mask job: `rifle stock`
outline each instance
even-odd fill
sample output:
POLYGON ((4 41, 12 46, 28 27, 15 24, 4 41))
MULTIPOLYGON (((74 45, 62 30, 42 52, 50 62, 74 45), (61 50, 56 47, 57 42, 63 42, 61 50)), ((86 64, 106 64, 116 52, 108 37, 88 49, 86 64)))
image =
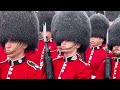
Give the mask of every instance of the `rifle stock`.
POLYGON ((106 54, 105 67, 105 79, 111 79, 111 58, 108 56, 109 52, 108 47, 106 50, 107 54, 106 54))
POLYGON ((53 70, 53 66, 52 59, 50 53, 50 49, 49 51, 48 44, 49 42, 46 36, 45 46, 44 55, 44 63, 46 75, 47 80, 48 79, 54 79, 53 70))
POLYGON ((109 56, 108 41, 108 38, 109 32, 107 28, 106 41, 106 53, 105 66, 105 71, 104 69, 105 73, 104 71, 105 79, 111 79, 111 58, 109 56))

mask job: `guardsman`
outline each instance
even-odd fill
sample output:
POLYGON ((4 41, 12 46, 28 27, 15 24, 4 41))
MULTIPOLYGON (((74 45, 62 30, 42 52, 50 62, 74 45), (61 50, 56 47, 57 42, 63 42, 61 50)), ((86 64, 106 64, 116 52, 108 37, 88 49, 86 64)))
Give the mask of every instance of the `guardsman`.
POLYGON ((38 11, 36 14, 38 18, 39 22, 39 27, 40 25, 39 30, 40 34, 42 38, 39 39, 38 46, 38 50, 33 53, 32 55, 26 54, 28 59, 30 59, 34 61, 39 65, 42 70, 43 66, 44 56, 44 51, 45 47, 44 38, 43 39, 44 35, 43 28, 43 24, 47 23, 46 24, 46 35, 49 41, 48 45, 50 50, 50 53, 53 60, 54 58, 58 57, 58 51, 56 43, 53 41, 51 33, 51 25, 52 19, 55 13, 55 11, 38 11))
MULTIPOLYGON (((113 55, 111 57, 111 72, 110 73, 111 79, 120 79, 120 33, 119 35, 120 31, 120 27, 119 29, 120 25, 120 18, 118 18, 114 20, 112 25, 109 27, 108 32, 109 30, 108 37, 108 48, 112 51, 113 55)), ((103 62, 98 70, 96 74, 96 79, 104 79, 105 77, 105 61, 103 61, 103 62)))
POLYGON ((103 60, 104 61, 106 57, 106 36, 107 30, 109 27, 109 22, 107 18, 103 15, 99 13, 97 14, 95 14, 90 17, 90 21, 92 30, 92 35, 90 41, 90 46, 91 47, 87 48, 86 53, 86 61, 89 65, 90 63, 90 65, 92 69, 92 74, 91 79, 94 79, 96 75, 96 71, 97 71, 103 60))
POLYGON ((39 27, 37 16, 36 16, 34 11, 0 11, 0 42, 2 46, 2 48, 3 46, 7 55, 7 59, 4 62, 0 63, 0 79, 44 79, 42 73, 39 66, 37 64, 30 60, 27 60, 25 56, 25 52, 33 51, 37 48, 38 42, 38 33, 39 27))
POLYGON ((91 33, 91 29, 90 22, 87 15, 86 15, 84 11, 62 11, 58 13, 53 17, 51 28, 52 33, 53 37, 53 39, 56 43, 59 48, 64 55, 55 59, 54 58, 53 64, 54 78, 57 79, 90 79, 91 77, 91 71, 92 71, 90 67, 87 63, 84 62, 82 56, 80 54, 85 52, 86 48, 90 45, 89 44, 91 33))

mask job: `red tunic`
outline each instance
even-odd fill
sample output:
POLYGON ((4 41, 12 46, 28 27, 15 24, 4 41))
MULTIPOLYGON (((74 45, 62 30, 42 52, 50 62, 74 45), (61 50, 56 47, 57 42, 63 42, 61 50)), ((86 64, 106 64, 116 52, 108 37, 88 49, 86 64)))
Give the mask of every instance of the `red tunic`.
MULTIPOLYGON (((35 62, 37 64, 41 66, 42 66, 43 66, 42 62, 43 64, 44 54, 44 44, 45 46, 44 41, 43 39, 40 39, 38 45, 38 50, 36 50, 33 52, 25 53, 26 58, 31 60, 35 62), (41 62, 41 65, 40 64, 41 62)), ((54 41, 50 41, 48 45, 50 50, 50 52, 52 59, 59 57, 58 56, 58 51, 57 46, 54 41)), ((43 67, 41 67, 41 68, 42 68, 43 67)))
POLYGON ((5 52, 4 51, 3 47, 1 45, 0 47, 0 62, 4 61, 5 59, 6 61, 7 56, 5 52))
MULTIPOLYGON (((118 63, 115 59, 112 59, 111 66, 111 78, 114 79, 120 79, 120 59, 118 63)), ((105 61, 103 62, 102 63, 96 74, 96 79, 104 79, 104 69, 105 71, 104 67, 105 68, 104 64, 105 66, 105 61)))
POLYGON ((44 76, 42 75, 42 71, 40 70, 38 65, 33 62, 30 61, 25 59, 19 59, 21 60, 13 61, 13 64, 11 60, 9 60, 1 64, 0 65, 0 78, 3 79, 44 79, 44 76))
POLYGON ((90 79, 91 77, 91 73, 92 69, 88 66, 86 65, 88 64, 83 61, 82 60, 80 56, 76 57, 78 58, 73 57, 75 58, 72 57, 70 61, 68 57, 67 61, 65 61, 64 57, 59 58, 55 59, 54 59, 53 63, 54 69, 54 75, 55 79, 90 79))
MULTIPOLYGON (((49 43, 48 44, 48 48, 49 46, 51 56, 54 60, 55 57, 56 59, 58 55, 58 51, 56 43, 52 40, 51 39, 49 43)), ((43 39, 42 39, 40 40, 39 41, 38 46, 38 50, 40 55, 44 54, 44 48, 45 44, 43 39)), ((42 59, 42 56, 41 57, 42 59)))
POLYGON ((38 65, 39 65, 40 61, 40 56, 38 52, 38 50, 33 50, 35 51, 32 51, 25 53, 25 56, 27 60, 30 60, 34 62, 38 65))
POLYGON ((87 49, 85 53, 86 55, 86 61, 89 65, 90 63, 90 65, 92 69, 92 75, 94 75, 95 76, 98 69, 103 61, 105 60, 106 56, 106 52, 104 47, 96 47, 94 50, 90 48, 87 49))

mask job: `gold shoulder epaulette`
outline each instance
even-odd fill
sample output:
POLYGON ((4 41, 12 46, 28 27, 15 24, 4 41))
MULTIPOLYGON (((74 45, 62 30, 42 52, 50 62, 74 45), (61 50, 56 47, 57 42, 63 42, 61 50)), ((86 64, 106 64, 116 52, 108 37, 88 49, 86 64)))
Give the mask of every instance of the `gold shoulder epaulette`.
POLYGON ((39 70, 40 68, 37 64, 32 61, 28 60, 27 59, 27 64, 35 69, 35 70, 39 70))

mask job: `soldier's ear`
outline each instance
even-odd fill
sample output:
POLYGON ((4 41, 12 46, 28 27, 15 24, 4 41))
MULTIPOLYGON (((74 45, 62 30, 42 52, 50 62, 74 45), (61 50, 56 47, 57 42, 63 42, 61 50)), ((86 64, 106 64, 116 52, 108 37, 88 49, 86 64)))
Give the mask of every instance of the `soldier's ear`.
POLYGON ((80 44, 76 44, 76 48, 80 48, 81 45, 80 44))
POLYGON ((28 46, 28 44, 24 44, 23 48, 26 49, 28 46))
POLYGON ((100 40, 103 44, 104 41, 105 40, 101 38, 100 40))

